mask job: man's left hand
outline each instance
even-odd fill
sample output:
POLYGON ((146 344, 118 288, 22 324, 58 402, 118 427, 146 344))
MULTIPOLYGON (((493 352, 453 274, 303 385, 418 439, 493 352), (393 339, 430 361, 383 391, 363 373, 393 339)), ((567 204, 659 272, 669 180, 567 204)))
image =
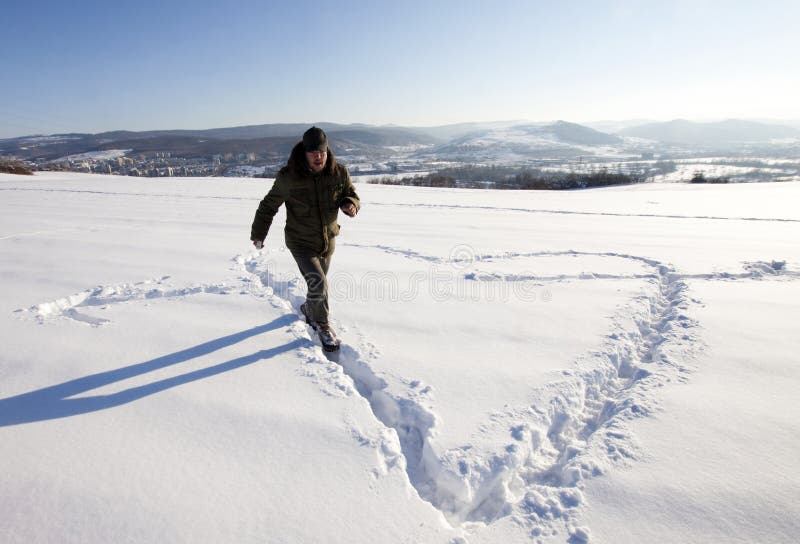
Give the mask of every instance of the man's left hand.
POLYGON ((356 206, 352 203, 350 202, 346 202, 348 203, 342 204, 341 209, 344 213, 350 217, 355 217, 357 210, 356 206))

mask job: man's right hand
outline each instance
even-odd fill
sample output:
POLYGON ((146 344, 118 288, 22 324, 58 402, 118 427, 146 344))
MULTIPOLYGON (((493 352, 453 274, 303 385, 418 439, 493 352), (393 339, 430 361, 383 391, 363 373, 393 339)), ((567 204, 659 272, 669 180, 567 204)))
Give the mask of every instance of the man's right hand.
POLYGON ((261 250, 263 247, 263 241, 259 240, 253 240, 252 242, 256 249, 261 250))

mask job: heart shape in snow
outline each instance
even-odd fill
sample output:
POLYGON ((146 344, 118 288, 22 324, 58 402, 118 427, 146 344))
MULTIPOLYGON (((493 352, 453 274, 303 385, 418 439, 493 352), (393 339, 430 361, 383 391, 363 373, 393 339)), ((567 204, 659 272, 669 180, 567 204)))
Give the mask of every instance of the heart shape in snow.
MULTIPOLYGON (((387 263, 392 271, 355 270, 330 275, 332 297, 341 323, 358 322, 363 335, 360 344, 349 339, 338 361, 379 420, 396 432, 400 450, 383 447, 391 455, 403 454, 408 479, 422 498, 437 507, 454 526, 471 520, 489 523, 509 515, 532 528, 555 523, 573 523, 582 507, 581 481, 603 472, 609 464, 635 458, 637 447, 624 421, 651 412, 656 404, 648 392, 672 379, 681 379, 688 370, 679 361, 697 345, 692 322, 686 315, 686 284, 669 268, 651 259, 618 253, 543 252, 476 255, 467 245, 454 248, 446 259, 390 247, 343 244, 357 251, 379 252, 376 259, 355 259, 355 263, 387 263), (397 320, 410 314, 416 316, 412 323, 397 320), (498 397, 507 401, 503 407, 493 405, 498 397), (369 348, 377 344, 384 355, 369 348), (499 338, 487 346, 486 338, 499 338)), ((280 276, 292 267, 275 252, 261 252, 240 261, 252 281, 296 310, 304 299, 303 282, 294 275, 280 276)))

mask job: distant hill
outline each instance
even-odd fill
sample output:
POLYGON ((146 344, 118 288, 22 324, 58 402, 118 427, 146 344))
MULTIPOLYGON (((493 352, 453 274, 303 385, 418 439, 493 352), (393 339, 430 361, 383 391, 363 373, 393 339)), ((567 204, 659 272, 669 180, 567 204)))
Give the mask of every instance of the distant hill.
POLYGON ((626 120, 606 120, 587 122, 581 122, 581 124, 602 132, 616 134, 625 129, 656 122, 651 119, 628 119, 626 120))
POLYGON ((146 138, 137 138, 125 140, 118 140, 101 144, 97 150, 121 149, 130 150, 129 154, 143 154, 166 151, 175 156, 190 158, 208 157, 214 155, 249 153, 254 153, 274 158, 287 156, 296 142, 296 138, 276 137, 245 139, 213 139, 190 136, 163 135, 146 138))
MULTIPOLYGON (((511 121, 463 123, 433 127, 376 126, 360 124, 313 123, 328 132, 334 152, 339 156, 387 160, 397 155, 400 147, 413 154, 411 159, 446 160, 465 162, 510 163, 544 159, 612 155, 621 151, 637 154, 643 144, 624 138, 635 137, 671 145, 734 148, 743 143, 768 143, 771 139, 800 138, 800 128, 762 122, 731 120, 714 123, 701 123, 679 120, 662 123, 648 123, 620 129, 615 135, 584 125, 560 120, 552 123, 538 123, 511 121)), ((256 125, 198 130, 115 131, 94 134, 66 134, 30 136, 0 140, 0 155, 40 163, 80 154, 112 150, 128 150, 129 154, 171 153, 175 157, 195 158, 240 153, 255 154, 255 163, 282 161, 311 123, 289 123, 256 125)))
MULTIPOLYGON (((302 134, 311 124, 273 124, 199 130, 113 131, 96 134, 65 134, 46 136, 33 136, 0 140, 0 155, 7 155, 29 160, 48 161, 71 155, 111 149, 131 149, 131 153, 168 152, 179 156, 192 157, 231 153, 256 153, 264 157, 286 156, 296 142, 300 141, 302 134)), ((429 134, 401 127, 378 127, 358 124, 344 125, 323 122, 315 124, 328 132, 332 147, 337 152, 346 149, 351 152, 378 153, 385 147, 401 146, 430 145, 441 142, 429 134)))
MULTIPOLYGON (((147 131, 115 131, 96 134, 96 138, 114 141, 123 139, 127 140, 171 136, 206 138, 222 140, 233 139, 253 139, 277 137, 293 137, 298 139, 306 129, 314 123, 293 123, 291 124, 267 124, 220 128, 189 130, 182 129, 147 131)), ((330 123, 315 123, 327 132, 332 130, 347 129, 358 125, 342 125, 330 123)))
POLYGON ((786 126, 739 120, 730 120, 707 123, 701 123, 684 120, 675 120, 667 122, 650 123, 621 130, 617 133, 624 136, 643 138, 671 144, 688 144, 711 145, 728 144, 754 142, 765 142, 773 139, 794 138, 800 137, 800 129, 786 126))
POLYGON ((63 156, 99 150, 104 141, 91 134, 61 134, 46 136, 32 136, 2 140, 0 144, 0 155, 6 155, 26 160, 46 161, 55 159, 63 156))
POLYGON ((339 128, 326 130, 330 140, 334 146, 337 141, 344 141, 354 144, 362 144, 374 146, 397 146, 430 145, 438 142, 433 137, 413 131, 409 129, 376 127, 364 127, 362 128, 339 128))
POLYGON ((425 127, 415 126, 408 129, 420 133, 425 134, 439 140, 439 143, 443 143, 467 136, 484 133, 488 131, 507 128, 519 125, 525 121, 515 120, 513 121, 479 122, 468 122, 436 126, 425 127))
POLYGON ((600 132, 585 126, 563 121, 548 124, 521 124, 478 130, 431 149, 420 151, 422 155, 439 155, 450 160, 468 161, 513 162, 533 158, 590 156, 594 147, 620 145, 625 141, 618 136, 600 132))
POLYGON ((542 127, 542 131, 550 133, 563 142, 580 145, 613 145, 622 143, 624 141, 620 137, 602 132, 589 127, 573 123, 562 121, 557 121, 556 123, 542 127))

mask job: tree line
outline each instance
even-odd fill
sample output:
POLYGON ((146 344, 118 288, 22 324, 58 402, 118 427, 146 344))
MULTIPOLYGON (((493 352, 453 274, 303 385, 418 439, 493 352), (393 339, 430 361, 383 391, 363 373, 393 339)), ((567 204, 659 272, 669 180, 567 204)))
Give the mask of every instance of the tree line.
POLYGON ((0 173, 6 173, 24 175, 32 175, 33 173, 29 166, 20 161, 13 159, 0 158, 0 173))
MULTIPOLYGON (((367 183, 392 185, 456 188, 479 188, 541 190, 557 190, 578 189, 642 183, 654 176, 669 172, 671 164, 665 164, 658 168, 651 166, 634 165, 623 170, 621 166, 614 172, 606 166, 580 171, 543 170, 539 168, 500 166, 486 166, 468 165, 443 169, 423 175, 400 177, 386 176, 372 179, 367 183)), ((674 170, 674 163, 670 169, 674 170)))

